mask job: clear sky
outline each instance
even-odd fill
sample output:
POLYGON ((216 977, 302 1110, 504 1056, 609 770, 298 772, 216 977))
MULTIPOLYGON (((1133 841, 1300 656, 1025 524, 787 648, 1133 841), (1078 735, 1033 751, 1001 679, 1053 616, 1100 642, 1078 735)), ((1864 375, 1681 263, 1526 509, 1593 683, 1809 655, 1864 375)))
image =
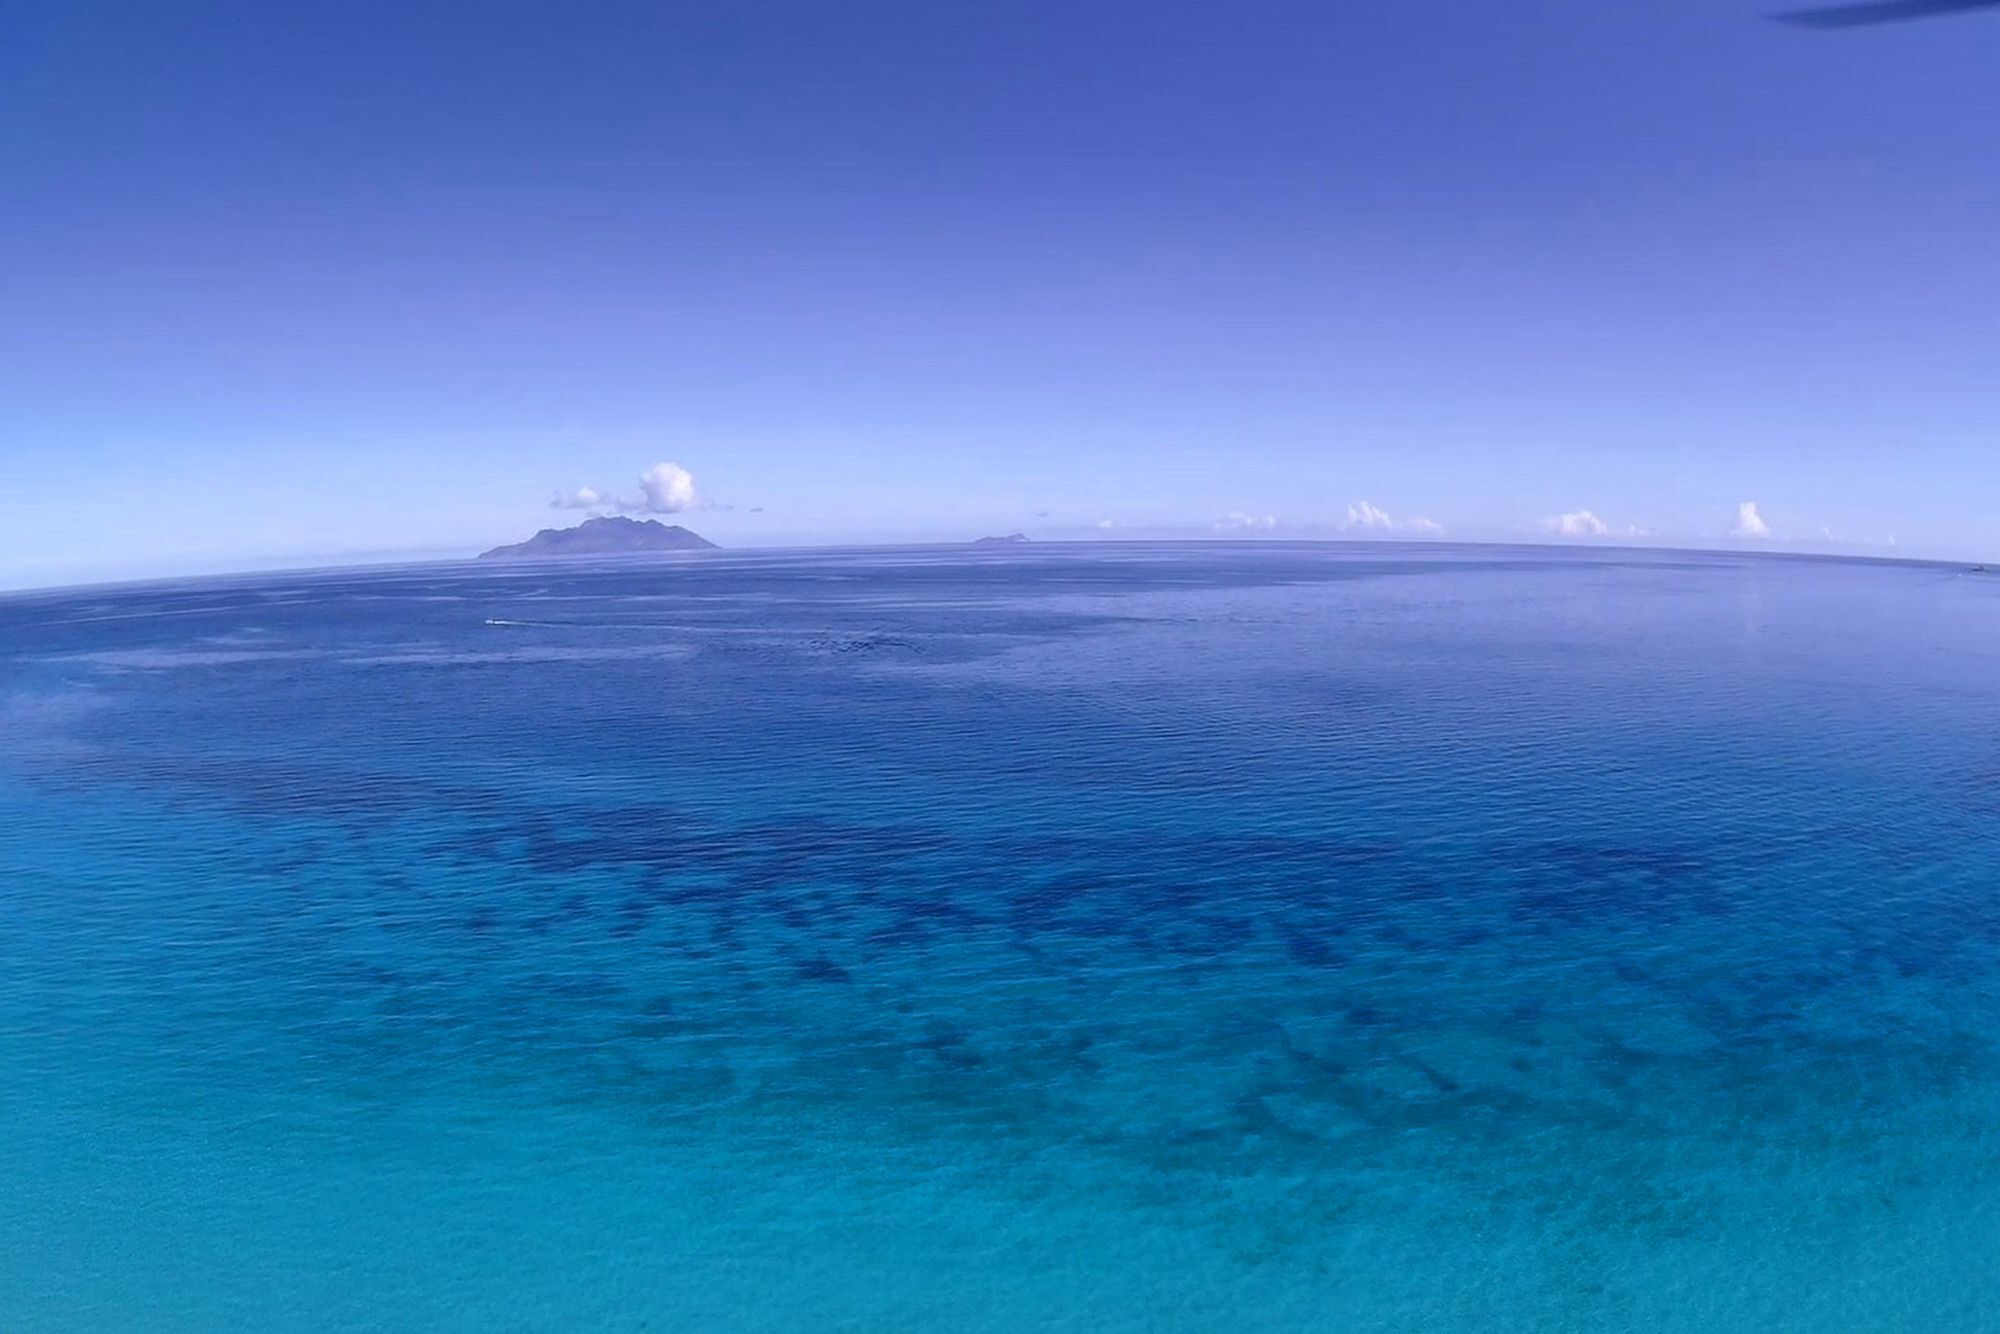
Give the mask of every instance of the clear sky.
POLYGON ((695 479, 690 525, 728 545, 973 537, 984 532, 1329 535, 1429 519, 1455 538, 1523 538, 1565 515, 1576 538, 1744 543, 2000 556, 2000 11, 1827 33, 1766 23, 1759 0, 1337 0, 709 3, 11 0, 0 29, 0 585, 478 547, 579 518, 549 500, 578 486, 636 499, 642 472, 671 461, 695 479))

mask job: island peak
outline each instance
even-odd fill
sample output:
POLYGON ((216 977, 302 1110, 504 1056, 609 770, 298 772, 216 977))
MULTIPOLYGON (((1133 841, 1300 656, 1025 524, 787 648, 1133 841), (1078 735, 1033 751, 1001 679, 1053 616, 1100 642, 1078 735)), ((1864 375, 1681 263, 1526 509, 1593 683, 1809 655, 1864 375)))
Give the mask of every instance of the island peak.
POLYGON ((480 554, 480 558, 524 558, 705 550, 716 549, 716 545, 680 525, 666 525, 654 520, 639 520, 614 516, 589 519, 574 528, 543 530, 524 542, 496 547, 480 554))

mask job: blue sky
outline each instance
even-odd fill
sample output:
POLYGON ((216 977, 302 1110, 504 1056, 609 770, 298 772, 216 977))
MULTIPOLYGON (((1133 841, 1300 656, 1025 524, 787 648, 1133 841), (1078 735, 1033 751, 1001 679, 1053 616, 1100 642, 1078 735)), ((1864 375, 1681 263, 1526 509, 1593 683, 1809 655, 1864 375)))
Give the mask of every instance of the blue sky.
POLYGON ((692 473, 703 508, 683 520, 727 545, 960 538, 986 533, 1334 535, 1427 517, 1455 538, 1521 538, 1568 514, 1660 540, 1970 556, 2000 553, 2000 16, 1975 15, 1824 34, 1765 23, 1758 0, 923 4, 603 3, 116 3, 16 0, 0 19, 0 584, 472 549, 579 517, 548 502, 581 485, 636 498, 641 472, 669 460, 692 473), (1731 539, 1746 500, 1770 535, 1731 539))

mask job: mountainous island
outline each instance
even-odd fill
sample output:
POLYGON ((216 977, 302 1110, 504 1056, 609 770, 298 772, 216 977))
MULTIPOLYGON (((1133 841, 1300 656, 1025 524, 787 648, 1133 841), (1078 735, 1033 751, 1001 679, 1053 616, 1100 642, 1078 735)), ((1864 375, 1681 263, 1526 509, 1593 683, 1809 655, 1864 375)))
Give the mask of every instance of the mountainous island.
POLYGON ((1031 540, 1022 533, 1016 532, 1001 536, 986 536, 975 539, 970 545, 977 546, 1005 546, 1025 544, 1031 540))
POLYGON ((479 558, 527 558, 705 550, 717 549, 716 545, 684 527, 621 517, 599 517, 568 529, 545 529, 524 542, 497 547, 482 553, 479 558))

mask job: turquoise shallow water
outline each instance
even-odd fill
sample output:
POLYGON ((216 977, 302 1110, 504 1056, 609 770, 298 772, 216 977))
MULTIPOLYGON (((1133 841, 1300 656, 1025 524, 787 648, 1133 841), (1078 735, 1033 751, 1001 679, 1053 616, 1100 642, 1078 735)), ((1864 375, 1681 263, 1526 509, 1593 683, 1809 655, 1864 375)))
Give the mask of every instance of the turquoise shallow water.
POLYGON ((2000 582, 1946 567, 1652 554, 1243 544, 761 555, 555 568, 457 566, 18 595, 0 609, 0 1311, 19 1329, 1971 1330, 2000 1320, 2000 582))

